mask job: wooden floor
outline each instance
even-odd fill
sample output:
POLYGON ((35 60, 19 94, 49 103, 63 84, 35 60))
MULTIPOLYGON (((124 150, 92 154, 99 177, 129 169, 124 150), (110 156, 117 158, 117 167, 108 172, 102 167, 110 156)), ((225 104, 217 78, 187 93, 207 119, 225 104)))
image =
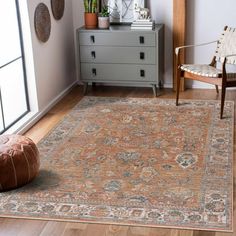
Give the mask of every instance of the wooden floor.
MULTIPOLYGON (((0 236, 78 236, 231 236, 236 235, 236 233, 226 233, 202 231, 182 230, 157 228, 139 227, 120 226, 96 224, 70 223, 66 222, 44 221, 36 220, 8 219, 0 218, 0 236)), ((47 134, 71 109, 83 96, 82 93, 82 88, 77 87, 52 109, 33 127, 25 134, 37 142, 47 134)), ((125 97, 153 97, 151 88, 130 88, 108 87, 94 87, 90 88, 87 95, 125 97)), ((209 99, 213 100, 218 99, 215 90, 188 90, 180 94, 180 98, 191 99, 209 99)), ((171 90, 163 90, 161 95, 157 98, 174 98, 175 96, 171 90)), ((236 91, 227 91, 227 100, 232 100, 236 101, 236 91)), ((234 219, 234 225, 236 229, 236 222, 234 219)), ((234 180, 236 175, 234 169, 234 180)))

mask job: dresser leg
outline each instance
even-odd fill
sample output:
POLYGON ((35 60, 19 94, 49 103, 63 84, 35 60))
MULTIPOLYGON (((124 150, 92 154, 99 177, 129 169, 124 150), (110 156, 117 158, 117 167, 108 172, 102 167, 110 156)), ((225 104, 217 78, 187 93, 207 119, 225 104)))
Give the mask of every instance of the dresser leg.
POLYGON ((88 88, 88 83, 84 83, 83 91, 84 95, 86 95, 88 88))
POLYGON ((164 85, 163 87, 163 81, 161 79, 158 84, 159 90, 163 89, 164 85))
POLYGON ((157 97, 157 88, 155 84, 153 84, 152 87, 154 96, 157 97))

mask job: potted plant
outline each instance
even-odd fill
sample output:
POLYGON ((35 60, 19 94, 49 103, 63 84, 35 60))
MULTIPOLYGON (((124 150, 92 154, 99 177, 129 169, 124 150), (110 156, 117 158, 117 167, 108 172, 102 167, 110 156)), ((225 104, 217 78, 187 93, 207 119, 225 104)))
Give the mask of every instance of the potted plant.
POLYGON ((84 15, 85 23, 85 28, 88 29, 92 29, 97 28, 98 21, 97 12, 97 0, 84 0, 84 5, 85 11, 84 15))
POLYGON ((109 12, 107 4, 106 6, 105 4, 102 8, 100 15, 99 13, 98 22, 98 27, 104 29, 105 29, 109 28, 110 24, 109 17, 109 12))

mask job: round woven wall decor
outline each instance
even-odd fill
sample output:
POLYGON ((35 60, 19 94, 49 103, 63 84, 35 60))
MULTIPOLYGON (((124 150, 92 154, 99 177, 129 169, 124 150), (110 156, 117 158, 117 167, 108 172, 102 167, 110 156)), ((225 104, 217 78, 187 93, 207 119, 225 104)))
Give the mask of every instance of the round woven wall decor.
POLYGON ((36 34, 39 40, 43 42, 46 42, 49 38, 51 30, 51 22, 49 10, 47 6, 43 3, 39 3, 36 8, 35 10, 34 21, 36 34))
POLYGON ((63 0, 51 0, 51 6, 53 15, 56 20, 60 20, 62 17, 64 13, 65 3, 65 1, 63 0))

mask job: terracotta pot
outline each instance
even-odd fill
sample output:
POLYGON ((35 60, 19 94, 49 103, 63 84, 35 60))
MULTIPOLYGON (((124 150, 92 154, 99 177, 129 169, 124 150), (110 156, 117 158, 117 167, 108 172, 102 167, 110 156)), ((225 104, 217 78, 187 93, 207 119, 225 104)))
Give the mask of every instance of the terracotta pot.
POLYGON ((110 25, 109 17, 98 17, 98 28, 104 29, 108 29, 110 25))
POLYGON ((84 13, 85 27, 87 29, 93 29, 97 28, 98 22, 98 20, 97 13, 84 13))

